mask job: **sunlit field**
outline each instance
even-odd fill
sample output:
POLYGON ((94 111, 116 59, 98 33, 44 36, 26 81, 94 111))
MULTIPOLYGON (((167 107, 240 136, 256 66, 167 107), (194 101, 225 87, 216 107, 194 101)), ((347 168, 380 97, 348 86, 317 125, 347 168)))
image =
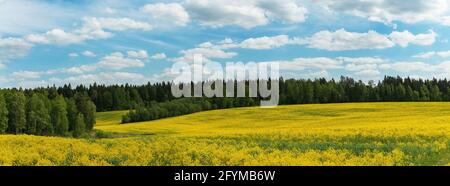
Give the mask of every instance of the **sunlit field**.
POLYGON ((0 165, 138 165, 151 166, 174 165, 306 165, 408 165, 450 165, 450 103, 355 103, 349 104, 300 105, 278 107, 273 109, 263 109, 258 107, 211 111, 155 121, 120 125, 121 115, 127 111, 98 113, 96 128, 103 138, 78 139, 47 137, 0 135, 0 165))

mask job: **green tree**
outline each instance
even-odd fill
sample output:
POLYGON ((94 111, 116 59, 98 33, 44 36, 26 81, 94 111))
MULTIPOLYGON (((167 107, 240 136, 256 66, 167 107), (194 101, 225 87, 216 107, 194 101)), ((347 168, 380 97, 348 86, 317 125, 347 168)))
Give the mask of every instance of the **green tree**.
POLYGON ((85 131, 85 119, 83 115, 84 114, 79 113, 76 118, 75 121, 75 127, 73 132, 73 136, 75 137, 79 137, 83 135, 85 131))
POLYGON ((17 90, 13 90, 6 94, 6 100, 8 112, 8 132, 16 134, 20 134, 24 132, 26 128, 26 115, 25 110, 26 102, 26 98, 23 92, 17 90))
POLYGON ((67 106, 65 101, 63 97, 59 95, 58 94, 52 102, 51 117, 51 119, 52 123, 55 130, 55 134, 62 136, 67 134, 69 129, 69 124, 67 116, 67 106))
POLYGON ((420 100, 423 101, 429 101, 430 99, 429 94, 430 96, 430 94, 429 90, 425 84, 423 84, 420 89, 419 94, 420 92, 420 100))
POLYGON ((438 86, 437 85, 433 85, 431 88, 430 93, 430 97, 431 101, 441 101, 441 97, 442 95, 438 86))
POLYGON ((0 92, 0 134, 2 134, 6 132, 8 125, 8 111, 6 106, 6 102, 5 100, 2 92, 0 92))
POLYGON ((53 128, 50 121, 50 117, 48 109, 45 105, 44 100, 47 97, 36 94, 33 94, 29 99, 27 103, 26 112, 26 133, 28 134, 45 135, 51 135, 53 132, 53 128))
POLYGON ((76 102, 78 111, 83 114, 85 122, 86 130, 88 131, 92 130, 95 124, 96 120, 96 107, 95 105, 86 94, 78 93, 77 94, 75 97, 76 102))
POLYGON ((69 131, 74 131, 76 123, 75 123, 77 115, 79 114, 77 107, 77 106, 74 99, 66 99, 67 109, 67 117, 69 125, 69 131))

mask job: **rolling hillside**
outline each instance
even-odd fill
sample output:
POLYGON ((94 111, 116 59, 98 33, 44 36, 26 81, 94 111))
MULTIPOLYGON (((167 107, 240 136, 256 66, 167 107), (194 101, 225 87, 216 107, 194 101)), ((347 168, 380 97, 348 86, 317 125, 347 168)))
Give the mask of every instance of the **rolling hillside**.
POLYGON ((96 129, 108 134, 106 139, 79 139, 26 136, 0 136, 0 164, 5 165, 450 165, 450 103, 350 103, 345 104, 303 105, 282 106, 272 109, 262 109, 258 107, 233 109, 211 111, 154 121, 120 125, 120 118, 126 111, 98 113, 96 129))

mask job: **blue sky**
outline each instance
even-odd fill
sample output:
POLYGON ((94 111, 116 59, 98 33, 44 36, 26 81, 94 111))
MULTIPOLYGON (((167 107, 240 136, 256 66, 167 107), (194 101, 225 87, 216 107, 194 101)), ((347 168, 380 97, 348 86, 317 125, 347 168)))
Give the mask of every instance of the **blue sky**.
POLYGON ((100 83, 105 84, 127 83, 138 84, 159 81, 170 81, 175 76, 167 71, 176 62, 191 63, 193 54, 202 54, 208 61, 225 62, 279 62, 282 76, 297 78, 314 78, 319 77, 336 78, 342 75, 364 80, 379 80, 385 75, 410 76, 420 78, 448 78, 450 74, 450 48, 448 42, 450 38, 450 0, 379 0, 375 1, 353 0, 240 0, 187 0, 165 1, 137 0, 126 1, 116 0, 89 1, 61 0, 0 0, 0 87, 31 87, 51 85, 100 83))

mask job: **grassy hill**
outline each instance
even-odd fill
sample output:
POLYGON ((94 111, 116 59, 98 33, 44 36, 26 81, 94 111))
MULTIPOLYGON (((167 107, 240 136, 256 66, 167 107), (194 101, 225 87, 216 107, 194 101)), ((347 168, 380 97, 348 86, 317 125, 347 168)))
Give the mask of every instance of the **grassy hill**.
POLYGON ((126 111, 98 113, 96 129, 112 134, 108 139, 76 139, 28 136, 0 136, 0 164, 7 165, 450 165, 450 103, 352 103, 344 104, 304 105, 282 106, 272 109, 264 109, 257 107, 210 111, 155 121, 120 125, 120 118, 126 111))

